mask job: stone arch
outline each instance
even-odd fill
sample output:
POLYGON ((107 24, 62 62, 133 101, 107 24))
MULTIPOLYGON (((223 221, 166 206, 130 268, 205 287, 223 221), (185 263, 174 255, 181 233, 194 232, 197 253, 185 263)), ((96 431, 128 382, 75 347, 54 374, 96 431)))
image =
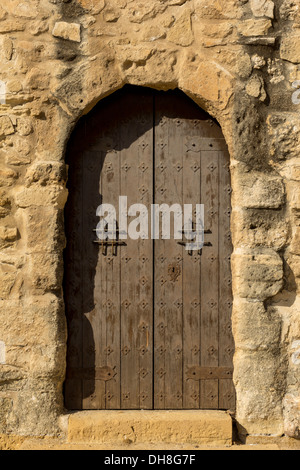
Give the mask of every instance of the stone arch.
POLYGON ((159 60, 157 64, 151 64, 151 75, 146 67, 138 67, 139 60, 133 61, 133 71, 129 73, 124 62, 120 61, 110 52, 111 56, 104 53, 83 65, 64 80, 55 91, 54 96, 68 117, 65 121, 68 125, 66 127, 68 133, 65 138, 65 143, 74 125, 81 116, 88 113, 99 101, 120 89, 126 84, 152 88, 165 91, 173 89, 180 89, 201 108, 217 120, 221 126, 226 141, 230 150, 232 146, 232 117, 234 97, 236 89, 235 77, 216 62, 198 59, 192 54, 186 54, 181 58, 179 71, 177 62, 174 57, 177 66, 175 70, 172 60, 172 54, 170 59, 169 54, 158 54, 159 60), (169 60, 169 67, 160 67, 162 60, 169 60))

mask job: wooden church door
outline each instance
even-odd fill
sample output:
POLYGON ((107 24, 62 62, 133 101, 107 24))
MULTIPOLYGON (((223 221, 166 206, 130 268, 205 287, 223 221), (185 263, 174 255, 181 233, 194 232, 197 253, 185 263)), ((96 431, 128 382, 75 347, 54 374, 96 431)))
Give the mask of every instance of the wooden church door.
POLYGON ((69 333, 65 397, 67 409, 234 409, 235 393, 232 379, 234 346, 231 328, 232 294, 230 258, 232 251, 230 227, 231 193, 228 151, 220 126, 181 92, 159 92, 144 88, 126 87, 100 103, 86 116, 80 120, 70 140, 67 152, 67 163, 69 167, 69 198, 66 209, 65 298, 69 333), (118 212, 120 196, 127 197, 128 208, 138 203, 149 208, 149 225, 152 204, 167 205, 205 204, 205 245, 201 251, 187 251, 185 238, 180 242, 171 234, 170 239, 151 239, 150 232, 146 238, 120 240, 120 232, 116 233, 115 240, 103 243, 97 239, 96 230, 99 219, 95 212, 102 203, 112 204, 118 212))

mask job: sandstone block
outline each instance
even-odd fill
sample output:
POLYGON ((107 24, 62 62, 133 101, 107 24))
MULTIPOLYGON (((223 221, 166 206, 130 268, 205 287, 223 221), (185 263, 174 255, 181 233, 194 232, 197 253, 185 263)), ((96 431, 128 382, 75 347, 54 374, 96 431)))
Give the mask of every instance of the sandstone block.
POLYGON ((246 86, 246 91, 248 95, 259 99, 259 100, 264 102, 266 100, 267 96, 265 89, 264 84, 263 78, 256 75, 253 75, 248 82, 246 86))
POLYGON ((1 22, 0 25, 0 33, 7 33, 23 31, 25 30, 26 24, 24 21, 16 20, 6 20, 5 22, 1 22))
POLYGON ((81 41, 81 28, 79 24, 73 23, 61 22, 57 22, 54 27, 52 33, 54 37, 60 38, 80 43, 81 41))
POLYGON ((290 252, 297 255, 300 255, 300 227, 297 227, 293 236, 292 241, 290 247, 290 252))
POLYGON ((259 20, 250 19, 242 22, 238 24, 238 31, 242 36, 249 37, 262 36, 266 36, 271 28, 272 28, 272 24, 271 20, 267 19, 263 19, 259 20))
POLYGON ((298 63, 300 63, 300 34, 294 34, 285 37, 282 39, 280 51, 280 57, 284 60, 297 64, 298 63))
POLYGON ((196 67, 192 66, 186 66, 185 73, 181 79, 179 84, 182 90, 194 95, 209 102, 212 102, 216 108, 225 109, 232 95, 233 79, 232 75, 228 73, 216 63, 207 61, 199 62, 196 67))
POLYGON ((274 10, 275 6, 273 1, 269 0, 250 0, 250 5, 253 13, 255 17, 268 17, 273 19, 274 17, 274 10))
POLYGON ((7 168, 0 168, 0 187, 6 187, 10 186, 14 183, 18 176, 18 173, 11 169, 7 168))
POLYGON ((33 130, 33 128, 31 120, 28 118, 21 118, 17 119, 17 130, 18 134, 24 137, 25 136, 27 136, 31 134, 33 130))
POLYGON ((15 130, 11 120, 9 116, 0 116, 0 138, 2 138, 6 136, 14 134, 15 130))
POLYGON ((279 293, 283 286, 283 262, 280 256, 274 251, 270 249, 261 249, 251 253, 239 252, 235 252, 232 256, 233 289, 235 294, 242 298, 255 299, 263 301, 279 293))
POLYGON ((241 2, 237 0, 210 0, 208 3, 207 0, 195 0, 195 7, 196 13, 199 18, 204 18, 216 20, 217 19, 222 19, 229 18, 233 19, 237 18, 241 18, 243 14, 243 10, 241 6, 241 2))
POLYGON ((191 22, 191 12, 187 10, 183 14, 182 16, 178 18, 174 25, 170 30, 167 36, 167 40, 181 46, 188 46, 192 44, 194 39, 191 22))
POLYGON ((233 330, 236 350, 253 351, 263 350, 267 351, 271 349, 275 349, 279 347, 281 336, 281 319, 279 314, 275 312, 268 312, 265 308, 263 302, 250 302, 245 299, 236 299, 233 308, 233 330))
POLYGON ((300 439, 300 395, 287 394, 284 399, 284 413, 285 417, 284 422, 284 429, 286 435, 292 438, 300 439))
POLYGON ((20 191, 15 193, 15 201, 18 207, 25 208, 33 206, 52 206, 58 208, 64 208, 67 197, 68 192, 65 188, 55 187, 50 188, 48 187, 33 187, 31 188, 26 188, 20 191))
POLYGON ((36 253, 30 255, 29 262, 29 275, 27 281, 27 285, 28 291, 34 292, 36 294, 42 294, 48 292, 58 291, 61 289, 63 273, 62 258, 55 254, 49 253, 36 253))
POLYGON ((280 437, 283 433, 282 410, 282 389, 284 382, 284 374, 280 371, 279 357, 275 356, 272 349, 269 351, 237 351, 235 357, 235 379, 238 401, 237 406, 236 417, 241 435, 245 431, 250 434, 257 434, 261 435, 270 434, 280 437))
POLYGON ((12 290, 12 289, 16 282, 17 276, 17 272, 16 267, 9 264, 0 263, 0 300, 8 298, 12 290))
POLYGON ((233 199, 235 204, 241 207, 262 209, 266 208, 275 209, 281 208, 285 202, 285 188, 282 180, 280 177, 256 172, 251 172, 249 173, 240 173, 238 178, 234 178, 233 185, 234 192, 233 193, 233 199))
POLYGON ((11 60, 13 52, 13 43, 11 39, 6 37, 0 39, 0 54, 7 60, 11 60))
POLYGON ((265 209, 242 209, 238 210, 233 210, 232 217, 231 227, 234 244, 235 246, 246 247, 266 247, 275 249, 277 251, 283 248, 287 242, 289 233, 289 229, 284 211, 265 209))
POLYGON ((62 249, 65 244, 63 216, 63 212, 51 207, 31 207, 26 210, 25 214, 26 220, 27 242, 27 252, 33 252, 37 253, 42 252, 52 252, 54 253, 62 249))

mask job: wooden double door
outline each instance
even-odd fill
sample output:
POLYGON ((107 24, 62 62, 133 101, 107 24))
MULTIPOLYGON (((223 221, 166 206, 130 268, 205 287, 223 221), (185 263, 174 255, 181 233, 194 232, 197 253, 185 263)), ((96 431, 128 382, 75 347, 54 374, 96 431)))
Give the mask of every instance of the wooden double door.
POLYGON ((232 379, 234 346, 231 325, 232 297, 230 258, 232 251, 230 228, 231 193, 228 151, 220 127, 181 92, 159 92, 142 88, 126 87, 99 104, 79 122, 70 140, 67 152, 67 163, 69 167, 69 198, 66 209, 65 294, 69 336, 65 392, 66 408, 74 409, 234 409, 235 393, 232 379), (172 238, 152 240, 149 227, 149 237, 104 245, 97 243, 96 229, 99 219, 95 212, 101 203, 115 205, 118 214, 119 196, 127 196, 128 208, 133 204, 143 204, 150 209, 151 204, 193 204, 203 204, 205 208, 205 245, 202 251, 187 252, 184 242, 172 238))

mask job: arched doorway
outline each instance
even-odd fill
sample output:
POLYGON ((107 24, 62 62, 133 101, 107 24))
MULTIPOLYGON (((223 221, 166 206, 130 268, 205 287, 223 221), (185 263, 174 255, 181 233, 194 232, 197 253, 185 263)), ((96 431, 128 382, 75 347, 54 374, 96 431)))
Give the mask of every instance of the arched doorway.
POLYGON ((180 91, 164 92, 128 86, 99 103, 89 114, 80 120, 69 143, 67 154, 69 169, 69 198, 66 208, 66 231, 68 243, 65 255, 65 298, 69 332, 67 370, 65 389, 66 408, 73 409, 234 409, 235 393, 232 379, 234 346, 231 327, 232 294, 230 260, 232 249, 230 231, 231 193, 228 151, 220 126, 180 91), (205 204, 205 245, 203 250, 187 251, 185 240, 153 238, 120 240, 120 226, 114 242, 102 243, 97 240, 96 229, 99 219, 95 213, 100 204, 110 204, 118 209, 120 196, 127 196, 127 204, 162 205, 205 204))

